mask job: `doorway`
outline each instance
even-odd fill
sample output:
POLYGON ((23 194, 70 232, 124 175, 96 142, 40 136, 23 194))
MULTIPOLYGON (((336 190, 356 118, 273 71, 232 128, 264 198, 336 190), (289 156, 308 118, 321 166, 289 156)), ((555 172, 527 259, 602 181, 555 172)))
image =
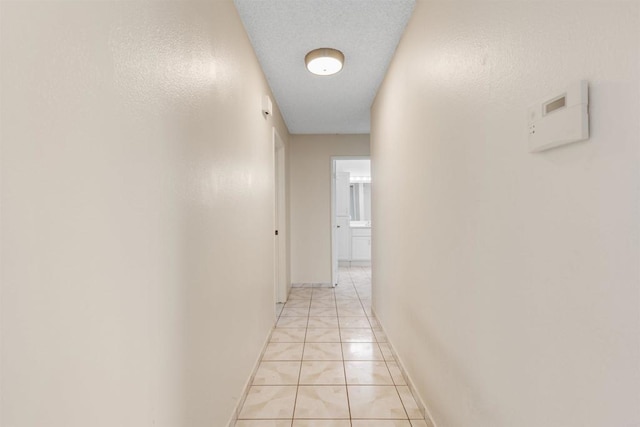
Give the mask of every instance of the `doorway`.
POLYGON ((339 274, 340 266, 347 267, 358 265, 371 266, 371 229, 372 225, 371 216, 371 162, 368 156, 344 156, 331 158, 331 242, 332 282, 334 287, 339 283, 339 274))

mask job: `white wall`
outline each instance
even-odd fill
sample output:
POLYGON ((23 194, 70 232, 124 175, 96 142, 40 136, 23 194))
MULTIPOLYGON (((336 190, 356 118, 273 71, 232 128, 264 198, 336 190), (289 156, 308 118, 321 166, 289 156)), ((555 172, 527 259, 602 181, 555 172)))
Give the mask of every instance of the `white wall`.
POLYGON ((374 308, 439 427, 571 427, 640 426, 640 281, 639 272, 640 11, 638 2, 470 2, 418 1, 417 7, 373 106, 371 144, 375 196, 373 210, 374 308), (582 77, 591 83, 591 140, 539 154, 527 153, 526 106, 582 77))
POLYGON ((369 134, 345 135, 290 135, 290 210, 291 232, 291 282, 296 283, 330 283, 331 277, 331 156, 369 156, 369 134))
MULTIPOLYGON (((273 172, 272 121, 264 121, 260 111, 261 96, 269 90, 231 1, 204 2, 1 2, 1 16, 2 268, 1 425, 8 427, 223 426, 229 419, 273 321, 273 172)), ((289 138, 278 112, 274 114, 281 136, 289 138)))

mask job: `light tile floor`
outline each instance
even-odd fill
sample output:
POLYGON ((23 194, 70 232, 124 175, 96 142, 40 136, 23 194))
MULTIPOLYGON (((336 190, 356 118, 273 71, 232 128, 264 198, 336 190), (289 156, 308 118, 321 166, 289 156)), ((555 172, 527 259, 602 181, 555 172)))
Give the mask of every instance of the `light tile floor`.
POLYGON ((371 312, 371 273, 368 267, 340 268, 339 284, 336 288, 311 284, 302 284, 292 288, 287 303, 277 308, 278 316, 276 326, 239 415, 236 427, 426 427, 425 423, 394 358, 385 336, 371 312))

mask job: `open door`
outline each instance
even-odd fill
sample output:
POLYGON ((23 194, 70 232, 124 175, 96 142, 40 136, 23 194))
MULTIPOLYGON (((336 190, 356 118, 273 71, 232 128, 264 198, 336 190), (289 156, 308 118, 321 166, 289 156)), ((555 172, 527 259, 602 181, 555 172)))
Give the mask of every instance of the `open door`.
POLYGON ((334 287, 338 285, 338 270, 339 266, 338 257, 338 243, 337 228, 338 226, 336 216, 336 181, 337 177, 336 168, 336 163, 335 159, 332 159, 331 164, 331 216, 331 255, 332 269, 331 282, 334 287))
POLYGON ((331 253, 332 283, 335 287, 339 281, 339 266, 343 264, 347 265, 371 263, 371 177, 370 158, 366 156, 336 156, 331 158, 331 253))

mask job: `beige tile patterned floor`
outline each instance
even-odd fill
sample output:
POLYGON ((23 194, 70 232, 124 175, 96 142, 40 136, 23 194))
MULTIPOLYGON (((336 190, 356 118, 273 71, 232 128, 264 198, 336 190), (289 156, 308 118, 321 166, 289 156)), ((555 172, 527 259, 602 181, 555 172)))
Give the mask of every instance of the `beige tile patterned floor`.
POLYGON ((371 270, 365 266, 340 269, 339 284, 336 288, 311 284, 303 284, 293 287, 287 303, 279 308, 279 317, 235 427, 425 427, 425 423, 394 358, 389 345, 377 321, 371 314, 371 270))

